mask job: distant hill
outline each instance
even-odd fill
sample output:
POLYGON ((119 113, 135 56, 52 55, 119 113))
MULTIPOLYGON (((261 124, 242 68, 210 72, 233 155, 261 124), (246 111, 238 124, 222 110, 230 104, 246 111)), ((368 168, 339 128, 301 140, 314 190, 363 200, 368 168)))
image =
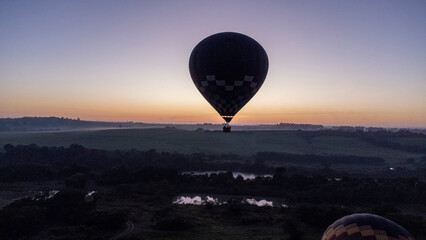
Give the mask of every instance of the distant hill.
MULTIPOLYGON (((210 130, 221 130, 223 124, 213 124, 209 123, 197 124, 169 124, 153 123, 131 122, 118 122, 96 121, 89 121, 60 117, 23 117, 21 118, 0 118, 0 132, 34 132, 57 131, 65 131, 95 129, 124 128, 150 128, 157 127, 175 128, 187 130, 196 130, 201 131, 210 130)), ((233 130, 299 130, 312 131, 324 129, 324 126, 320 125, 305 124, 283 123, 273 125, 232 125, 233 130)))
POLYGON ((137 123, 131 122, 114 122, 92 121, 86 121, 78 119, 63 118, 55 117, 24 117, 22 118, 0 118, 0 132, 32 132, 55 131, 82 130, 86 129, 113 128, 131 128, 148 127, 154 124, 137 123))
MULTIPOLYGON (((17 132, 45 132, 68 131, 86 130, 93 129, 109 129, 132 128, 172 128, 195 131, 221 131, 223 124, 213 124, 209 123, 195 124, 169 124, 161 123, 125 122, 91 121, 59 117, 24 117, 20 118, 0 118, 0 133, 17 132)), ((246 125, 232 125, 232 130, 235 131, 281 130, 300 131, 338 130, 348 132, 364 131, 365 132, 390 131, 395 132, 401 130, 401 128, 384 128, 356 126, 328 126, 309 124, 280 123, 278 124, 246 125)), ((413 132, 426 134, 426 129, 403 129, 413 132)))

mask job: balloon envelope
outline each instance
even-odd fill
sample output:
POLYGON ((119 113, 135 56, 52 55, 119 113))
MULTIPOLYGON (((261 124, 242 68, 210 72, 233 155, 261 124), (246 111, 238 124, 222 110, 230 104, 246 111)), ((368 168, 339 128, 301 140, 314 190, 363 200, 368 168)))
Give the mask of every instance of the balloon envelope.
POLYGON ((242 34, 230 32, 225 32, 212 35, 206 38, 196 45, 191 54, 189 62, 189 70, 194 83, 200 92, 205 98, 222 117, 226 122, 230 122, 237 112, 252 98, 262 85, 267 74, 268 68, 268 58, 266 53, 262 46, 252 38, 242 34))
POLYGON ((383 239, 392 240, 415 240, 405 229, 394 222, 383 217, 377 215, 365 213, 359 213, 346 216, 336 221, 331 225, 327 229, 322 236, 322 240, 379 240, 383 239))

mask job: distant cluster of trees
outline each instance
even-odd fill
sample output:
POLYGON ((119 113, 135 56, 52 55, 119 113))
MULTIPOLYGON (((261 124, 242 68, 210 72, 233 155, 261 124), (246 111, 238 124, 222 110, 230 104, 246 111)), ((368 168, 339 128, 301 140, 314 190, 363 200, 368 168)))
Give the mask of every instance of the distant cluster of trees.
MULTIPOLYGON (((0 153, 0 171, 8 169, 11 170, 27 166, 36 166, 45 167, 47 172, 49 170, 56 174, 63 175, 73 171, 68 168, 75 168, 75 165, 79 166, 96 173, 107 169, 111 169, 117 166, 124 166, 131 169, 136 170, 149 166, 161 166, 172 167, 182 171, 215 170, 226 170, 256 172, 273 172, 273 168, 263 165, 259 165, 246 163, 246 157, 232 154, 210 155, 200 153, 194 154, 184 154, 176 153, 158 152, 154 149, 146 151, 130 150, 120 150, 112 151, 91 149, 87 149, 81 145, 73 144, 68 147, 40 147, 34 144, 26 146, 6 144, 4 147, 5 152, 0 153)), ((50 174, 42 174, 46 177, 50 174)))
MULTIPOLYGON (((0 163, 4 166, 0 168, 0 180, 4 182, 11 181, 26 181, 63 179, 69 187, 84 187, 90 180, 103 185, 118 184, 128 184, 132 183, 167 180, 169 188, 177 187, 176 191, 239 194, 264 195, 282 197, 297 202, 321 202, 349 204, 354 203, 379 203, 383 201, 405 203, 420 202, 426 198, 426 183, 416 178, 392 178, 388 179, 372 178, 351 178, 344 176, 335 181, 328 176, 317 175, 313 176, 298 174, 287 175, 285 168, 268 168, 271 172, 275 171, 273 178, 257 178, 252 181, 244 181, 242 177, 234 178, 231 172, 201 176, 180 175, 181 170, 194 170, 189 168, 194 165, 203 165, 203 159, 213 158, 205 166, 214 166, 214 157, 206 155, 188 155, 161 153, 154 151, 116 151, 112 152, 86 149, 78 145, 73 145, 68 148, 49 148, 33 146, 16 146, 6 145, 6 152, 0 155, 0 163)), ((287 157, 296 161, 312 161, 319 158, 309 155, 296 157, 292 156, 284 156, 268 153, 260 153, 256 155, 259 159, 279 159, 287 157)), ((256 161, 248 165, 248 169, 265 166, 256 161)), ((356 157, 346 157, 350 161, 357 162, 362 161, 356 157)), ((336 157, 336 161, 347 159, 336 157)), ((235 163, 235 166, 240 167, 241 163, 235 163)), ((374 158, 368 160, 374 162, 374 158)))
POLYGON ((0 118, 0 132, 16 132, 39 131, 53 131, 62 130, 96 128, 108 128, 131 127, 141 127, 149 125, 142 123, 124 122, 115 122, 93 121, 88 121, 80 120, 80 118, 75 119, 60 117, 24 117, 20 118, 0 118))
MULTIPOLYGON (((69 147, 40 147, 36 145, 23 146, 19 145, 15 146, 8 144, 3 147, 5 151, 0 153, 0 181, 40 181, 58 179, 65 179, 79 173, 87 175, 96 174, 121 167, 134 171, 138 171, 147 167, 169 167, 181 171, 234 171, 269 174, 274 173, 274 165, 288 166, 309 164, 323 168, 322 174, 334 173, 328 168, 331 164, 334 166, 339 165, 343 166, 362 165, 380 166, 384 164, 384 159, 372 157, 329 155, 330 156, 305 154, 301 155, 285 153, 267 152, 260 152, 250 157, 246 157, 233 154, 212 155, 202 154, 187 154, 158 152, 154 150, 143 151, 131 150, 123 151, 119 150, 113 151, 87 149, 82 146, 74 144, 69 147)), ((408 176, 425 174, 421 167, 410 175, 407 171, 408 176)), ((426 166, 426 155, 423 160, 426 166)), ((300 169, 294 172, 300 173, 300 169)))
POLYGON ((286 123, 280 123, 276 125, 278 129, 298 130, 311 131, 323 130, 324 128, 324 126, 322 125, 304 124, 286 123))
POLYGON ((295 154, 276 152, 259 152, 255 154, 256 160, 261 161, 272 161, 290 164, 308 164, 329 165, 333 164, 334 165, 381 165, 385 163, 385 161, 383 158, 373 157, 360 156, 350 155, 334 155, 326 156, 322 155, 306 154, 301 155, 299 154, 295 154))
POLYGON ((418 138, 426 140, 426 134, 413 132, 408 130, 390 131, 383 130, 373 131, 364 131, 360 130, 356 131, 329 130, 324 130, 320 131, 302 131, 297 133, 309 139, 310 138, 324 136, 336 136, 356 138, 373 144, 377 146, 399 150, 410 152, 419 153, 426 153, 426 145, 422 145, 404 144, 396 141, 399 139, 404 138, 418 138))

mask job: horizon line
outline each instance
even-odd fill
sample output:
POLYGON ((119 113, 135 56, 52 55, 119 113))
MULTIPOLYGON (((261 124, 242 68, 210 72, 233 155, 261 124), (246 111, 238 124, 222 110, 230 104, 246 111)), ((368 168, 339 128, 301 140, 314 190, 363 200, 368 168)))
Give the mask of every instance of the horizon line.
MULTIPOLYGON (((134 121, 130 120, 126 121, 97 120, 88 120, 77 118, 66 117, 48 116, 47 117, 43 116, 24 116, 22 117, 0 117, 0 119, 11 119, 34 118, 51 118, 66 119, 78 121, 93 122, 121 123, 149 124, 160 125, 165 125, 169 124, 174 125, 204 125, 208 124, 215 125, 224 125, 224 123, 219 123, 203 122, 193 123, 191 122, 187 123, 165 122, 150 122, 134 121)), ((320 126, 328 128, 335 127, 351 127, 355 128, 359 127, 366 128, 372 128, 393 129, 422 129, 420 130, 426 129, 426 126, 418 127, 411 127, 389 126, 388 127, 382 126, 376 126, 354 125, 328 125, 312 123, 304 123, 282 122, 277 123, 263 123, 241 124, 230 124, 233 126, 275 126, 281 124, 307 125, 320 126)))

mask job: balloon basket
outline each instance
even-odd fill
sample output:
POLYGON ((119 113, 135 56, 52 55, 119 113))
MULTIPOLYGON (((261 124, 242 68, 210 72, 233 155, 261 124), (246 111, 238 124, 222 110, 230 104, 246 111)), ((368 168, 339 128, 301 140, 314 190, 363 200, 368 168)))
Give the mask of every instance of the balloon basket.
POLYGON ((223 132, 226 133, 230 133, 231 131, 231 125, 230 127, 227 123, 223 128, 223 132))

